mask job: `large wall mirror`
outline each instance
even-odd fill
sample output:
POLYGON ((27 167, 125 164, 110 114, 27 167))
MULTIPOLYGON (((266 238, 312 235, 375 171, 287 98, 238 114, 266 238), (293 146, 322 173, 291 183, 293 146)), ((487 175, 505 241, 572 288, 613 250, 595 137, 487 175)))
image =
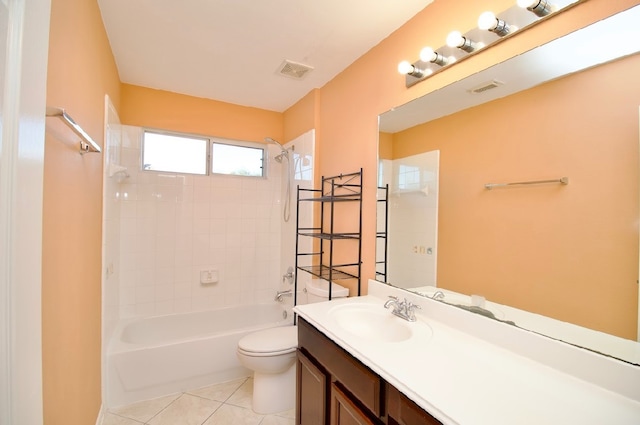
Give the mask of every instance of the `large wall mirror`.
POLYGON ((389 184, 387 212, 379 207, 378 220, 387 230, 387 243, 380 237, 376 256, 381 268, 378 280, 477 312, 517 326, 640 365, 640 345, 638 341, 638 298, 640 191, 639 111, 640 107, 640 6, 636 6, 471 76, 385 113, 380 116, 380 184, 389 184), (473 94, 470 90, 488 84, 496 87, 473 94), (402 232, 394 232, 400 216, 402 232))

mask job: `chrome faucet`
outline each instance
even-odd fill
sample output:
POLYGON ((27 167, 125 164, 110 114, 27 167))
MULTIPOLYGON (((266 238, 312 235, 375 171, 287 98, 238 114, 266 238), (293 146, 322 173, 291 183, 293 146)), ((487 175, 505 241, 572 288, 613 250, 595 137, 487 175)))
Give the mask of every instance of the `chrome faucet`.
POLYGON ((392 314, 397 316, 408 321, 412 322, 416 321, 415 313, 415 309, 421 309, 420 305, 415 305, 410 301, 405 298, 403 301, 400 301, 398 297, 393 296, 389 296, 390 299, 385 302, 384 307, 386 308, 393 307, 392 314))
POLYGON ((282 291, 277 291, 276 295, 274 299, 274 300, 279 302, 283 302, 285 296, 290 297, 292 296, 292 290, 290 289, 282 291))
POLYGON ((291 266, 289 267, 288 267, 287 271, 282 277, 282 283, 288 282, 291 286, 293 284, 293 280, 294 276, 293 268, 291 266))
POLYGON ((444 300, 445 296, 444 292, 438 290, 429 298, 431 298, 435 300, 444 300))

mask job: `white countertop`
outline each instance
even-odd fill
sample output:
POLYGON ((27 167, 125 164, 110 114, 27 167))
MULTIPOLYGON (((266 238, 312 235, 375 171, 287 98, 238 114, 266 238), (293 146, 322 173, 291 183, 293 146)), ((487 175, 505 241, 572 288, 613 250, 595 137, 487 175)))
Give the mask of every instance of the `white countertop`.
MULTIPOLYGON (((422 306, 417 323, 408 323, 415 331, 414 337, 401 342, 377 342, 355 336, 341 327, 329 312, 335 306, 352 303, 369 304, 383 308, 387 293, 394 293, 393 289, 378 289, 371 280, 369 290, 372 295, 339 299, 328 302, 297 306, 295 312, 439 420, 445 424, 519 424, 579 424, 584 425, 623 424, 640 425, 640 399, 619 393, 558 369, 555 361, 550 365, 532 358, 544 358, 544 354, 523 355, 505 347, 519 344, 517 332, 522 332, 522 346, 537 348, 527 338, 537 338, 518 329, 505 329, 504 338, 511 339, 503 344, 495 344, 502 337, 500 327, 492 328, 492 343, 469 332, 474 327, 459 327, 460 320, 447 321, 442 319, 448 314, 454 314, 466 321, 483 321, 480 326, 494 326, 489 319, 463 311, 441 314, 435 312, 444 308, 458 310, 434 301, 417 297, 411 301, 422 306)), ((568 350, 567 358, 558 361, 574 362, 585 358, 585 354, 578 352, 574 361, 571 350, 580 350, 567 345, 553 348, 554 356, 558 356, 556 349, 563 353, 568 350)), ((640 394, 640 382, 622 385, 627 393, 640 394)), ((626 365, 616 364, 612 366, 616 374, 624 373, 626 365)), ((558 342, 540 340, 540 348, 546 348, 550 343, 563 344, 558 342)), ((593 368, 595 359, 588 357, 584 367, 593 368)), ((604 368, 611 366, 611 359, 603 358, 604 368)), ((408 296, 406 292, 397 292, 400 297, 408 296)), ((629 369, 635 377, 638 371, 629 369)), ((584 371, 588 375, 594 371, 584 371)))

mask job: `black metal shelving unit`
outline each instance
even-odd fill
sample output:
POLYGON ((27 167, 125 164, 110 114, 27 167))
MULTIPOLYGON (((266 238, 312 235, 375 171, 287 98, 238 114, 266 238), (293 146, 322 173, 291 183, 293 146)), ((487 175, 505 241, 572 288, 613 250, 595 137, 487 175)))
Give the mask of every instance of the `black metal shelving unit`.
MULTIPOLYGON (((295 267, 297 271, 303 271, 319 278, 332 282, 349 279, 357 279, 357 296, 361 293, 362 219, 362 168, 358 172, 328 177, 322 177, 320 189, 307 189, 297 188, 296 241, 296 250, 295 267), (300 204, 309 202, 318 204, 319 216, 312 227, 301 226, 300 219, 300 204), (354 218, 353 227, 346 231, 342 229, 338 230, 336 220, 338 214, 345 219, 354 218), (311 252, 300 252, 300 241, 304 238, 310 238, 315 241, 311 252), (336 263, 335 256, 337 244, 353 244, 354 248, 340 247, 341 258, 349 257, 347 261, 336 263), (353 249, 353 258, 348 255, 353 249)), ((298 280, 299 273, 295 273, 295 290, 293 294, 297 294, 298 280)), ((332 285, 328 285, 329 299, 332 299, 332 285)), ((298 301, 294 297, 294 305, 298 301)))
POLYGON ((384 282, 387 282, 388 266, 388 227, 389 205, 389 185, 387 184, 384 186, 377 187, 377 203, 378 207, 376 221, 377 219, 376 240, 376 263, 375 270, 376 280, 384 282), (382 258, 378 258, 378 253, 377 248, 381 243, 383 246, 382 258))

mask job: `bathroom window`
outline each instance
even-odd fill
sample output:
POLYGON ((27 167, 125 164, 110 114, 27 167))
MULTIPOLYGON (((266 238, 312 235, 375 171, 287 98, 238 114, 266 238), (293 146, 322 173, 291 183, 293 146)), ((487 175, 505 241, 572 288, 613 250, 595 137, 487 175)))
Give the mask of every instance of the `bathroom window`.
POLYGON ((211 172, 218 174, 237 175, 257 177, 265 177, 265 171, 264 163, 265 155, 265 148, 248 143, 223 140, 225 141, 213 141, 212 145, 211 162, 211 172))
POLYGON ((261 177, 266 177, 264 164, 265 160, 265 148, 260 144, 248 142, 216 138, 201 137, 185 134, 170 133, 161 131, 145 130, 143 134, 142 151, 142 170, 169 172, 200 175, 219 174, 261 177))
POLYGON ((207 175, 207 152, 209 139, 191 136, 149 131, 144 131, 142 150, 142 168, 145 170, 207 175))

